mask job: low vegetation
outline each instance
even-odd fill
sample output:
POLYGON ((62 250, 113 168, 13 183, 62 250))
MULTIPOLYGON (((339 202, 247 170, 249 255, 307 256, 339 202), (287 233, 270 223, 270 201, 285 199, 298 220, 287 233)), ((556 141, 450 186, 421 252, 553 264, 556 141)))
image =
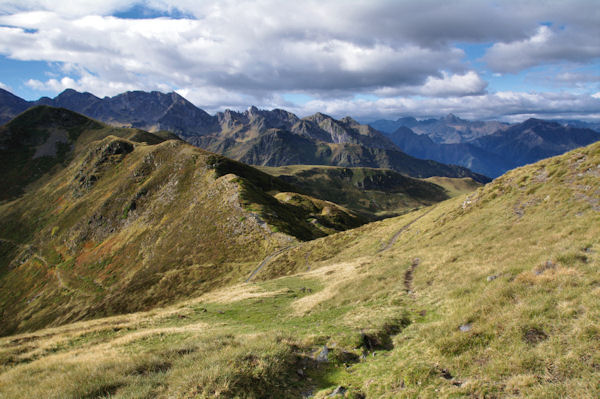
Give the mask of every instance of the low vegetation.
POLYGON ((435 177, 423 180, 412 178, 387 169, 334 167, 326 166, 292 165, 277 167, 258 167, 262 170, 298 187, 312 196, 337 203, 372 220, 399 215, 418 208, 436 203, 457 195, 472 191, 482 185, 469 178, 453 178, 435 177))
POLYGON ((294 198, 293 187, 253 168, 191 146, 179 140, 164 140, 170 136, 129 129, 110 128, 66 110, 38 107, 28 111, 9 124, 2 136, 19 144, 19 131, 14 126, 26 125, 31 137, 30 153, 51 148, 56 143, 47 141, 54 133, 62 134, 57 121, 67 121, 64 126, 79 126, 77 133, 64 142, 68 149, 62 161, 49 153, 41 157, 55 164, 33 182, 23 181, 24 195, 0 205, 2 228, 0 236, 0 308, 3 312, 0 333, 5 334, 36 329, 78 320, 148 309, 245 280, 265 256, 300 242, 363 224, 364 220, 342 207, 304 196, 302 201, 289 201, 294 198), (280 192, 285 194, 281 201, 276 196, 280 192))
MULTIPOLYGON (((413 398, 463 397, 594 398, 600 396, 599 280, 597 274, 600 258, 600 144, 596 144, 512 171, 476 191, 416 211, 310 241, 294 243, 265 259, 249 282, 217 290, 159 309, 66 325, 0 338, 0 397, 110 397, 127 398, 174 397, 330 397, 336 392, 348 398, 413 398)), ((68 271, 70 260, 58 251, 42 254, 68 271)), ((2 242, 2 255, 14 251, 9 243, 2 242)), ((89 267, 102 267, 96 262, 86 262, 89 267)))

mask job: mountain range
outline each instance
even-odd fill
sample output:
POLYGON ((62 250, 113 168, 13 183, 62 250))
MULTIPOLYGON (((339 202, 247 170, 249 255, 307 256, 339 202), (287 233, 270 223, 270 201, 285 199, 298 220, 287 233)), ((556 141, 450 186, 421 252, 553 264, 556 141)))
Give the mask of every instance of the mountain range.
POLYGON ((434 142, 442 144, 453 144, 467 142, 508 128, 509 124, 497 121, 471 121, 460 118, 453 114, 449 114, 441 119, 432 119, 418 120, 413 117, 403 117, 396 120, 378 120, 370 123, 369 125, 385 133, 392 133, 401 127, 409 128, 415 133, 419 135, 426 135, 431 138, 434 142))
MULTIPOLYGON (((0 334, 106 314, 138 310, 226 283, 232 278, 249 274, 256 261, 269 252, 366 223, 366 219, 337 204, 309 196, 282 180, 246 165, 189 145, 170 133, 152 133, 133 128, 112 127, 63 108, 35 106, 0 128, 0 184, 4 187, 0 199, 0 308, 3 312, 0 334)), ((416 182, 425 187, 432 187, 438 196, 437 201, 447 198, 442 188, 427 182, 416 182)))
POLYGON ((395 121, 380 120, 364 126, 350 117, 338 120, 321 113, 302 118, 282 109, 262 110, 252 107, 243 112, 228 110, 212 115, 195 106, 177 93, 169 93, 133 91, 103 98, 69 89, 52 98, 44 97, 32 102, 28 102, 0 89, 0 123, 35 105, 43 104, 72 110, 114 126, 139 128, 151 132, 168 131, 197 146, 252 165, 275 166, 302 164, 356 167, 386 168, 414 177, 423 178, 435 176, 456 177, 469 177, 483 183, 513 168, 564 152, 600 140, 600 133, 582 126, 596 126, 589 123, 573 121, 562 123, 531 119, 522 123, 512 124, 495 121, 468 121, 451 114, 443 118, 420 120, 410 117, 401 118, 395 121))
POLYGON ((304 118, 280 109, 268 111, 251 107, 243 113, 227 110, 212 116, 192 104, 176 93, 145 92, 135 91, 101 99, 89 93, 80 93, 69 88, 53 99, 43 98, 34 102, 24 102, 5 91, 0 99, 7 98, 4 115, 16 114, 24 108, 41 104, 69 109, 115 126, 140 128, 152 132, 171 131, 192 144, 252 165, 279 166, 293 164, 333 165, 338 166, 387 168, 415 177, 443 176, 448 177, 469 177, 481 182, 489 181, 487 177, 472 172, 466 168, 417 159, 406 154, 380 132, 366 125, 362 125, 348 117, 339 121, 320 113, 304 118))
POLYGON ((600 132, 583 126, 596 126, 592 124, 570 122, 564 124, 532 118, 520 123, 510 124, 493 121, 468 121, 451 114, 443 118, 418 121, 411 117, 400 118, 396 121, 380 120, 370 123, 371 126, 382 131, 407 154, 423 159, 431 159, 443 163, 460 165, 487 176, 496 177, 513 168, 535 162, 541 159, 561 154, 569 150, 600 140, 600 132))
POLYGON ((468 179, 430 178, 428 183, 389 170, 301 165, 255 168, 190 145, 169 132, 110 126, 63 108, 36 105, 0 128, 1 183, 5 191, 0 206, 0 398, 189 398, 222 398, 537 397, 599 397, 599 271, 600 254, 600 142, 509 171, 483 187, 468 179), (388 212, 386 199, 416 208, 371 224, 348 207, 388 212), (451 182, 463 194, 445 200, 445 191, 431 182, 451 182), (319 196, 339 199, 343 207, 319 196), (394 195, 376 192, 389 188, 394 195))

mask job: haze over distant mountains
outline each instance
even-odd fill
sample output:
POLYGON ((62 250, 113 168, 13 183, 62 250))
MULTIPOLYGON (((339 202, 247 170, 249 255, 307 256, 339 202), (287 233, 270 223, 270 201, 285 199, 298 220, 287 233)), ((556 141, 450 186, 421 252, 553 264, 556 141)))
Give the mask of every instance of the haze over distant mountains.
MULTIPOLYGON (((600 139, 600 133, 591 129, 575 127, 573 121, 566 125, 555 122, 531 118, 521 123, 511 125, 496 121, 473 121, 463 120, 451 114, 443 118, 418 121, 414 118, 401 118, 396 121, 380 120, 370 124, 382 131, 405 152, 418 158, 431 159, 444 163, 461 165, 479 173, 492 177, 496 177, 513 168, 535 162, 541 159, 561 154, 574 148, 592 143, 600 139)), ((578 125, 585 125, 584 121, 578 125)))
POLYGON ((513 125, 497 121, 468 121, 451 114, 443 118, 422 120, 406 116, 395 121, 379 120, 364 126, 348 116, 339 120, 321 113, 302 118, 280 108, 269 111, 251 107, 244 112, 226 110, 212 116, 176 93, 134 91, 103 98, 69 89, 52 98, 44 97, 30 103, 0 88, 0 123, 4 123, 29 107, 40 104, 66 108, 115 126, 139 128, 153 132, 167 130, 195 145, 253 165, 276 166, 295 164, 373 167, 388 168, 415 177, 443 176, 452 177, 472 177, 479 181, 486 180, 470 171, 494 178, 510 169, 561 153, 600 140, 600 133, 586 127, 599 127, 591 123, 576 121, 554 122, 532 119, 513 125))

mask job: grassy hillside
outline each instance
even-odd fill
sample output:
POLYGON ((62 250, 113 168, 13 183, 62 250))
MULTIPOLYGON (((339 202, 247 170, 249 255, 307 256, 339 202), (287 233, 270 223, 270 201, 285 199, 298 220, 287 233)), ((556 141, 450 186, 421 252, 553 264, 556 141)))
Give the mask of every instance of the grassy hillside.
POLYGON ((8 125, 4 138, 17 131, 35 138, 36 152, 55 131, 64 131, 56 121, 64 120, 73 121, 73 136, 67 140, 63 159, 59 153, 45 155, 49 167, 44 175, 31 175, 29 186, 21 185, 24 195, 0 205, 0 288, 1 334, 29 330, 75 320, 147 309, 214 288, 244 281, 262 258, 285 247, 363 224, 364 220, 338 205, 307 197, 300 201, 292 201, 294 188, 271 176, 250 167, 191 146, 179 140, 163 140, 161 136, 137 130, 110 128, 66 110, 42 107, 29 111, 8 125))
POLYGON ((136 129, 113 128, 66 109, 43 106, 38 106, 28 110, 0 128, 0 185, 5 188, 0 193, 0 201, 13 199, 22 194, 25 187, 39 179, 43 176, 61 169, 71 161, 77 151, 81 151, 91 142, 111 135, 124 138, 138 142, 146 142, 150 144, 156 144, 168 139, 178 139, 176 135, 166 132, 149 133, 136 129))
POLYGON ((600 143, 512 171, 472 193, 418 211, 294 246, 262 261, 262 268, 249 283, 216 291, 158 310, 74 324, 1 339, 0 395, 11 397, 250 397, 326 397, 336 391, 353 398, 525 397, 529 398, 600 397, 600 313, 598 269, 600 261, 600 143))
POLYGON ((446 192, 450 197, 454 197, 460 195, 466 194, 471 192, 482 186, 482 183, 477 182, 470 178, 451 178, 434 176, 423 180, 433 183, 442 187, 446 190, 446 192))
POLYGON ((259 169, 277 177, 300 188, 312 196, 332 201, 356 212, 360 213, 373 220, 380 218, 399 215, 411 210, 436 203, 446 199, 451 195, 456 195, 459 186, 466 192, 474 190, 480 185, 469 178, 460 179, 452 178, 430 178, 435 180, 425 181, 408 177, 392 170, 368 168, 353 168, 301 165, 290 165, 278 167, 259 167, 259 169), (437 180, 443 184, 438 185, 437 180))

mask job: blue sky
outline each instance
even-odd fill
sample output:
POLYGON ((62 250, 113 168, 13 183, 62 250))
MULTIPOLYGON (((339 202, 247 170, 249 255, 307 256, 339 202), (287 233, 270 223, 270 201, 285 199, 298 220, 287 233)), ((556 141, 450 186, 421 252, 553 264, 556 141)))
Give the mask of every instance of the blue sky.
POLYGON ((340 0, 295 2, 268 0, 254 1, 214 0, 81 1, 7 0, 0 2, 0 86, 27 100, 56 95, 67 88, 90 92, 102 98, 130 90, 176 91, 210 113, 227 108, 244 109, 253 104, 263 108, 284 108, 302 115, 322 111, 338 117, 348 115, 363 120, 406 116, 437 117, 451 112, 466 118, 520 120, 530 117, 600 120, 600 8, 595 0, 551 1, 483 1, 479 0, 435 1, 344 1, 340 0))

